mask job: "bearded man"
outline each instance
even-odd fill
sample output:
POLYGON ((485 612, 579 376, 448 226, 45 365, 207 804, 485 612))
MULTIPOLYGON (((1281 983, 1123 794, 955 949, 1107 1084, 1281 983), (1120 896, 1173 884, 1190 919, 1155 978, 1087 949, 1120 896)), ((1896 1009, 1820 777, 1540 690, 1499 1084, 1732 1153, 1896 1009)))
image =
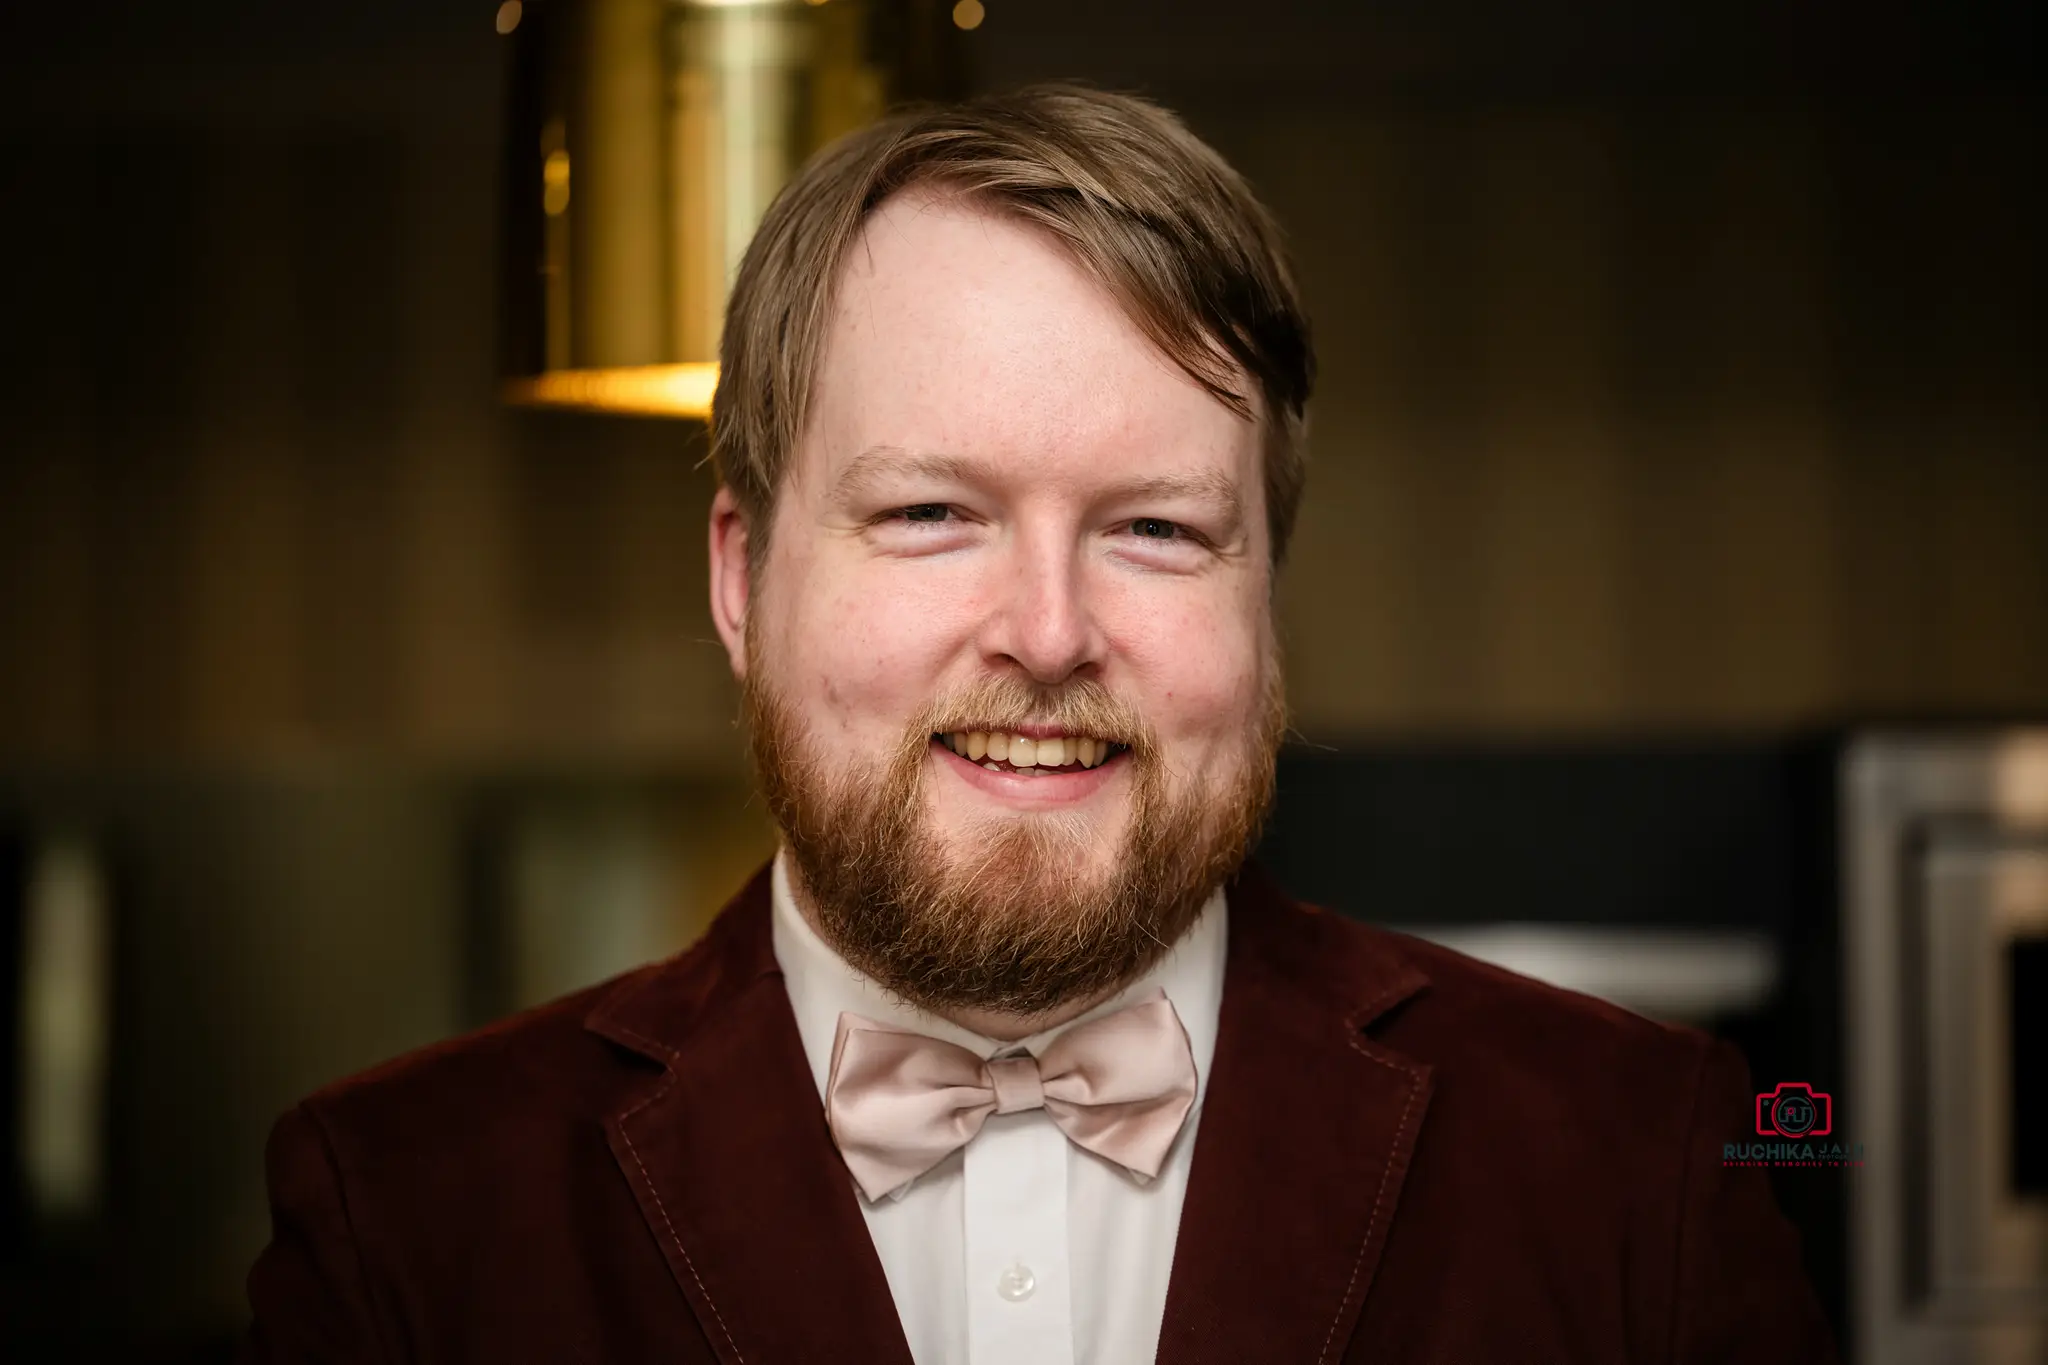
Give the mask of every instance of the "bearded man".
POLYGON ((899 117, 828 148, 774 202, 743 262, 728 311, 715 416, 710 608, 741 686, 754 763, 783 845, 691 951, 325 1090, 280 1120, 268 1154, 275 1237, 252 1272, 248 1361, 889 1362, 893 1365, 1179 1362, 1821 1362, 1828 1334, 1761 1173, 1722 1165, 1753 1109, 1745 1068, 1733 1049, 1291 901, 1245 859, 1268 808, 1285 714, 1272 594, 1303 488, 1303 422, 1313 368, 1306 322, 1273 225, 1237 175, 1168 113, 1135 98, 1053 86, 899 117))

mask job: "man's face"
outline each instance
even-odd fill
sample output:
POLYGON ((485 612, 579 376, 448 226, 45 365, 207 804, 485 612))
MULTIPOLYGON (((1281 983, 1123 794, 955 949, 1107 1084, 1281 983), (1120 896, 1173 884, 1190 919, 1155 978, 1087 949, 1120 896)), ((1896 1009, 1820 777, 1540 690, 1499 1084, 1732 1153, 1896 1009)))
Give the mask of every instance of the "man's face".
POLYGON ((806 909, 848 961, 917 1004, 1034 1015, 1106 990, 1144 969, 1189 926, 1211 888, 1237 866, 1271 799, 1272 765, 1285 715, 1270 604, 1259 429, 1203 391, 1141 334, 1115 301, 1039 231, 952 199, 910 192, 875 212, 842 275, 805 430, 779 498, 762 577, 748 586, 727 495, 714 510, 714 609, 741 678, 757 772, 789 846, 806 909), (1065 765, 1024 771, 957 753, 934 732, 1042 733, 1062 732, 1065 765), (1106 762, 1074 762, 1075 739, 1108 742, 1106 762))

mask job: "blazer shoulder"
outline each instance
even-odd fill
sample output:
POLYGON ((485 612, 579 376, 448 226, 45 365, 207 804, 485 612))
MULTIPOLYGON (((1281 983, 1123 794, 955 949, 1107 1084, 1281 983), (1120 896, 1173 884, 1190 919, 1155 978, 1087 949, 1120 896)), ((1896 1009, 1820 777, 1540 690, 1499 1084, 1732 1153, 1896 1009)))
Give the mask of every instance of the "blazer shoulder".
POLYGON ((1374 979, 1389 975, 1385 963, 1395 962, 1417 985, 1371 1032, 1383 1042, 1437 1068, 1445 1077, 1484 1076, 1513 1091, 1539 1083, 1565 1094, 1582 1091, 1612 1094, 1619 1087, 1641 1086, 1644 1095, 1661 1094, 1672 1100, 1695 1084, 1715 1044, 1710 1035, 1690 1026, 1654 1020, 1590 995, 1555 986, 1416 936, 1306 906, 1325 961, 1373 963, 1374 979))
POLYGON ((719 1003, 774 966, 766 929, 765 898, 751 884, 689 949, 449 1039, 427 1045, 324 1086, 302 1104, 329 1134, 385 1146, 395 1141, 470 1148, 493 1141, 492 1133, 609 1117, 647 1094, 650 1080, 660 1078, 682 1042, 716 1013, 719 1003))
POLYGON ((1371 955, 1394 955, 1427 981, 1367 1029, 1359 1042, 1428 1068, 1433 1092, 1422 1139, 1459 1169, 1495 1168, 1520 1172, 1529 1198, 1541 1204, 1540 1191, 1569 1189, 1583 1219, 1603 1208, 1625 1222, 1631 1202, 1669 1212, 1676 1208, 1701 1132, 1732 1137, 1742 1117, 1741 1104, 1729 1099, 1748 1075, 1732 1047, 1688 1026, 1655 1021, 1594 997, 1554 986, 1408 934, 1353 922, 1340 931, 1371 955))
POLYGON ((416 1133, 463 1130, 484 1132, 514 1112, 564 1108, 581 1111, 603 1103, 604 1080, 619 1073, 618 1048, 586 1030, 585 1020, 608 996, 636 987, 668 965, 655 962, 461 1034, 420 1047, 321 1086, 302 1101, 302 1107, 326 1128, 353 1131, 400 1128, 416 1133))
POLYGON ((1566 1037, 1624 1045, 1693 1050, 1705 1044, 1708 1036, 1691 1027, 1654 1020, 1598 997, 1554 985, 1412 934, 1386 929, 1369 930, 1399 943, 1400 950, 1431 979, 1430 995, 1436 1010, 1475 1024, 1511 1020, 1538 1028, 1546 1043, 1566 1037))

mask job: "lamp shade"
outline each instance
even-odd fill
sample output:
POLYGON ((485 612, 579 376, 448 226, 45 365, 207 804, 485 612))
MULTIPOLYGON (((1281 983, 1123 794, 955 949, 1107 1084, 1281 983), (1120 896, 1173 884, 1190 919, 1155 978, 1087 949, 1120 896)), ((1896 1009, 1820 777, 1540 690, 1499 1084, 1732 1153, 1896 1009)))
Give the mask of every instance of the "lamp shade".
POLYGON ((726 294, 750 237, 773 197, 813 150, 877 118, 895 100, 953 93, 959 68, 956 33, 942 5, 924 0, 529 0, 500 23, 514 46, 507 136, 502 369, 505 397, 516 404, 686 417, 708 416, 726 294))

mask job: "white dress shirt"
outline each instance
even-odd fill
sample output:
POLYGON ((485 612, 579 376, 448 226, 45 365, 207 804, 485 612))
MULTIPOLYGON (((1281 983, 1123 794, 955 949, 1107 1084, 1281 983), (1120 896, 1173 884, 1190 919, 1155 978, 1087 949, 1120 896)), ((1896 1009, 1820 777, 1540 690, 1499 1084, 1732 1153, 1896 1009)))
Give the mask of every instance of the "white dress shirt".
POLYGON ((805 921, 790 892, 784 850, 772 866, 773 940, 805 1051, 823 1102, 839 1014, 848 1011, 955 1043, 984 1058, 1019 1045, 1036 1054, 1066 1029, 1113 1011, 1156 986, 1163 989, 1187 1031, 1197 1075, 1195 1102, 1156 1179, 1143 1184, 1119 1166, 1072 1144, 1042 1109, 990 1116, 975 1138, 908 1185, 873 1202, 856 1191, 916 1365, 1130 1365, 1155 1358, 1194 1142, 1216 1039, 1227 941, 1225 897, 1219 887, 1194 927, 1149 974, 1073 1021, 1009 1045, 910 1007, 852 969, 805 921))

